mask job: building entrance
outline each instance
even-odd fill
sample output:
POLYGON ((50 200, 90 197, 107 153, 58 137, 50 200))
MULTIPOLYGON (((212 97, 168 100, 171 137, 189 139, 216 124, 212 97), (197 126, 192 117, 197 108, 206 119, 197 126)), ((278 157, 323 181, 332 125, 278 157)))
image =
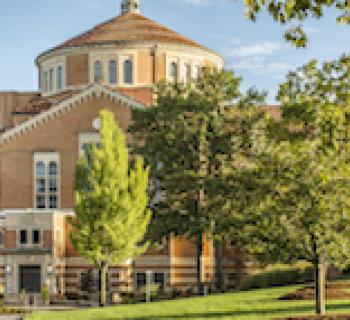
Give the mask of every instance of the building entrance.
POLYGON ((41 289, 41 267, 39 266, 20 266, 19 271, 19 275, 20 290, 24 289, 27 293, 40 293, 41 289))

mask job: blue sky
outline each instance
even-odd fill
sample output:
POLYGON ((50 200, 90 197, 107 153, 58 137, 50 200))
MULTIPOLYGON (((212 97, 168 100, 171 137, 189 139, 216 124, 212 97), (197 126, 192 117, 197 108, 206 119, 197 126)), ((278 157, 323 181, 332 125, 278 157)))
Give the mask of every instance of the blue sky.
MULTIPOLYGON (((335 19, 338 13, 334 10, 327 10, 324 18, 318 21, 310 20, 305 25, 310 37, 308 49, 294 49, 283 41, 284 28, 275 23, 266 15, 261 15, 256 23, 247 22, 244 13, 243 0, 141 0, 143 14, 221 53, 226 59, 226 67, 231 69, 244 78, 242 85, 244 89, 252 86, 269 91, 268 102, 274 102, 274 96, 278 89, 278 85, 284 78, 287 72, 315 58, 320 61, 338 58, 342 53, 350 53, 350 27, 337 25, 335 19)), ((37 72, 34 62, 35 57, 43 51, 60 43, 67 39, 80 33, 107 19, 119 14, 120 0, 1 0, 0 23, 0 91, 15 90, 37 90, 37 72)))

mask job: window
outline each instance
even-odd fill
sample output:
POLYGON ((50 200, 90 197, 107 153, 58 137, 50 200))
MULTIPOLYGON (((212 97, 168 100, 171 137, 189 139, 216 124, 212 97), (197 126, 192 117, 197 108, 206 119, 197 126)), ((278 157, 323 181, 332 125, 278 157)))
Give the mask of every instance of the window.
POLYGON ((154 276, 154 283, 158 285, 160 290, 164 290, 165 282, 164 273, 155 273, 154 276))
POLYGON ((146 273, 137 273, 137 277, 136 282, 137 288, 138 290, 146 285, 146 273))
POLYGON ((96 60, 94 64, 94 80, 95 82, 99 82, 99 81, 103 80, 103 69, 102 62, 100 60, 96 60))
POLYGON ((0 246, 3 246, 5 243, 5 232, 4 230, 0 230, 0 246))
POLYGON ((35 244, 40 244, 41 240, 41 238, 40 231, 36 229, 37 230, 33 230, 32 233, 32 243, 35 244))
POLYGON ((191 75, 191 66, 189 64, 185 64, 185 83, 190 83, 191 81, 192 76, 191 75))
POLYGON ((110 60, 109 63, 109 83, 112 84, 116 84, 117 82, 117 64, 116 60, 110 60))
POLYGON ((63 67, 61 66, 60 65, 57 69, 57 90, 60 91, 63 89, 63 67))
POLYGON ((20 230, 20 244, 27 244, 28 241, 27 230, 20 230))
POLYGON ((172 62, 170 65, 169 74, 171 80, 173 81, 177 81, 178 75, 178 67, 176 62, 172 62))
POLYGON ((131 60, 129 59, 124 61, 124 83, 127 84, 132 84, 133 82, 133 64, 131 60))
POLYGON ((49 91, 53 91, 54 89, 54 70, 52 67, 49 72, 49 91))
POLYGON ((202 67, 197 65, 196 67, 195 65, 194 72, 194 77, 195 79, 199 79, 202 75, 202 67))
POLYGON ((48 90, 48 86, 49 88, 48 83, 48 73, 46 70, 44 73, 44 91, 47 92, 48 90))
POLYGON ((59 158, 58 153, 53 152, 51 153, 37 153, 34 155, 35 169, 35 183, 35 207, 38 209, 52 209, 60 207, 59 206, 59 158))
POLYGON ((79 136, 79 154, 81 155, 86 154, 89 149, 91 144, 96 144, 98 145, 100 141, 100 136, 98 132, 87 132, 85 133, 80 133, 79 136))

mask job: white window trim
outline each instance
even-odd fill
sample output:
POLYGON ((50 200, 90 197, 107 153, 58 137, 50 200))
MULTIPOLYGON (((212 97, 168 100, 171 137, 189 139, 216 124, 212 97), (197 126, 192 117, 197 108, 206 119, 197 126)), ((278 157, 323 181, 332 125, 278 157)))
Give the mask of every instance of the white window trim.
POLYGON ((101 83, 109 86, 114 88, 117 87, 123 87, 125 88, 138 86, 137 71, 137 50, 120 50, 117 55, 114 51, 106 51, 92 52, 89 59, 90 69, 89 75, 90 79, 90 83, 94 83, 94 63, 98 60, 102 61, 103 77, 101 83), (132 84, 124 84, 124 70, 123 66, 125 60, 131 59, 133 66, 133 80, 132 84), (109 84, 109 61, 114 59, 117 63, 117 80, 115 84, 109 84))
POLYGON ((79 156, 82 156, 83 154, 83 150, 82 148, 83 144, 90 143, 99 143, 100 141, 100 134, 97 132, 83 132, 79 133, 79 147, 78 152, 79 150, 79 156))
POLYGON ((61 208, 61 170, 60 157, 58 152, 34 152, 33 171, 34 175, 33 176, 33 200, 35 210, 53 210, 61 208), (50 162, 53 161, 57 162, 58 169, 58 173, 56 178, 57 180, 57 208, 49 208, 49 176, 46 170, 45 181, 46 185, 45 198, 45 208, 37 208, 36 195, 36 176, 37 178, 36 169, 36 164, 41 161, 44 162, 47 170, 50 162))

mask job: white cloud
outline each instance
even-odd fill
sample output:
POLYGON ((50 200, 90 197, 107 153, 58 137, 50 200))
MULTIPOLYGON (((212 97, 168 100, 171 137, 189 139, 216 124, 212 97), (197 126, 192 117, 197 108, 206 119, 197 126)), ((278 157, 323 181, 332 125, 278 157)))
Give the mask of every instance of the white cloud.
POLYGON ((244 57, 253 56, 270 55, 275 53, 283 48, 283 47, 280 43, 276 42, 260 42, 262 43, 257 43, 250 45, 246 45, 233 48, 226 50, 227 51, 227 55, 231 57, 244 57))
POLYGON ((241 70, 249 72, 256 75, 270 74, 275 75, 283 75, 287 72, 293 68, 293 65, 283 62, 273 61, 267 61, 259 57, 252 59, 246 59, 242 60, 237 63, 232 63, 229 67, 235 70, 241 70))

